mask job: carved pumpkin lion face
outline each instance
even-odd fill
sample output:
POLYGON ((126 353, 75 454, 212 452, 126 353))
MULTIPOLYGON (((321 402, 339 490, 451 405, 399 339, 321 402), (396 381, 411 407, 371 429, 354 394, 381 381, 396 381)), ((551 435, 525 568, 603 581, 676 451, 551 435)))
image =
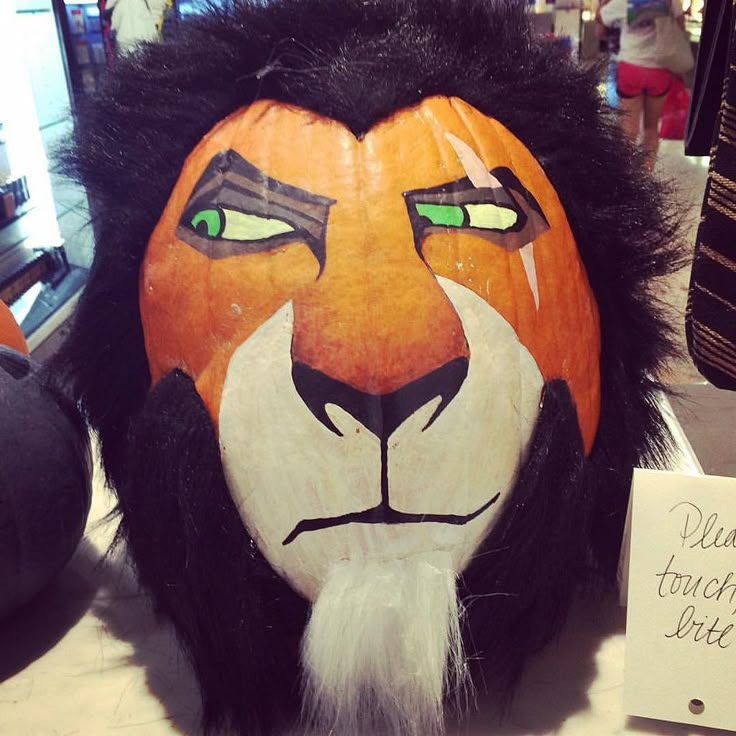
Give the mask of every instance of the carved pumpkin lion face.
POLYGON ((457 98, 432 97, 379 123, 360 139, 341 124, 296 107, 261 100, 221 121, 192 152, 149 243, 142 271, 140 301, 146 348, 153 383, 176 368, 191 376, 216 428, 230 493, 247 528, 272 566, 306 597, 315 599, 330 563, 358 556, 400 557, 439 550, 449 552, 456 571, 461 571, 488 531, 514 483, 536 421, 545 382, 565 379, 573 396, 586 453, 593 447, 599 412, 599 332, 597 307, 557 192, 527 149, 501 124, 457 98))

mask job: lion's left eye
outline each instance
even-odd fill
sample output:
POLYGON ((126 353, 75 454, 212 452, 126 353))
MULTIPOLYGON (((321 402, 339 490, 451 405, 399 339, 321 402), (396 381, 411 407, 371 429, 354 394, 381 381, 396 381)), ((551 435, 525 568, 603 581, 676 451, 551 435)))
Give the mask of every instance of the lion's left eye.
POLYGON ((190 221, 191 228, 199 235, 206 238, 240 241, 253 241, 262 240, 295 231, 294 227, 283 220, 246 213, 238 210, 222 207, 215 207, 199 210, 193 215, 190 221))
POLYGON ((432 225, 437 226, 464 228, 477 228, 489 230, 504 231, 514 227, 518 221, 519 217, 517 212, 510 208, 491 203, 468 203, 461 205, 438 204, 417 202, 415 205, 417 213, 428 220, 432 225))

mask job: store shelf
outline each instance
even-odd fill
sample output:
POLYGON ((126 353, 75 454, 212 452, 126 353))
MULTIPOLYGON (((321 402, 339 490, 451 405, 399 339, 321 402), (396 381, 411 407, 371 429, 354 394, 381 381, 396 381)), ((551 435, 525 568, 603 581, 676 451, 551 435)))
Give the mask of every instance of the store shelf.
POLYGON ((70 265, 66 273, 61 274, 60 278, 45 282, 39 282, 32 287, 21 297, 11 305, 11 309, 25 336, 30 350, 34 351, 58 329, 62 326, 71 314, 88 276, 88 270, 70 265))
POLYGON ((71 313, 87 277, 88 269, 66 263, 67 262, 53 201, 39 202, 0 230, 0 293, 10 305, 12 312, 20 326, 32 351, 49 339, 64 323, 71 313))

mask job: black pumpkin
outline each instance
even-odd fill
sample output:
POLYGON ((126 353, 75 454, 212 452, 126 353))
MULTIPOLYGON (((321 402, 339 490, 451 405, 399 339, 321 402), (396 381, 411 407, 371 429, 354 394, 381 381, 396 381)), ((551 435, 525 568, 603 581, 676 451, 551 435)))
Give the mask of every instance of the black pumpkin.
POLYGON ((38 364, 22 353, 0 345, 0 470, 0 620, 28 601, 43 588, 66 563, 76 548, 82 536, 91 501, 91 466, 88 434, 72 406, 65 405, 56 393, 43 384, 38 364))

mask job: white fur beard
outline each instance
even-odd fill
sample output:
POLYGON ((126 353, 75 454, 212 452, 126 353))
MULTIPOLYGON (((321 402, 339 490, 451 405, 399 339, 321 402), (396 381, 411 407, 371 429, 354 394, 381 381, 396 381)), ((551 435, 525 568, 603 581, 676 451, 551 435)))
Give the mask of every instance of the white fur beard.
POLYGON ((443 707, 445 700, 454 700, 458 708, 466 698, 469 682, 460 629, 462 610, 457 598, 456 581, 449 555, 434 553, 396 560, 363 559, 342 561, 332 567, 313 607, 302 645, 302 659, 304 667, 304 713, 307 723, 316 733, 338 736, 435 736, 444 732, 443 707))

